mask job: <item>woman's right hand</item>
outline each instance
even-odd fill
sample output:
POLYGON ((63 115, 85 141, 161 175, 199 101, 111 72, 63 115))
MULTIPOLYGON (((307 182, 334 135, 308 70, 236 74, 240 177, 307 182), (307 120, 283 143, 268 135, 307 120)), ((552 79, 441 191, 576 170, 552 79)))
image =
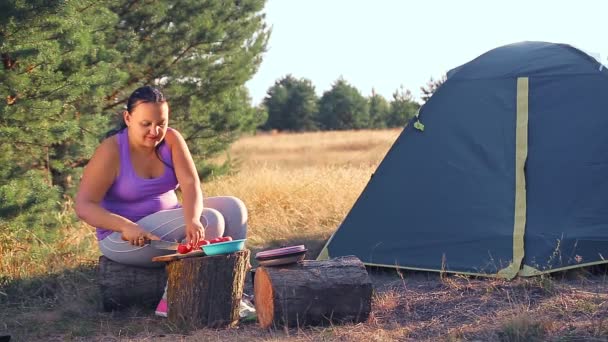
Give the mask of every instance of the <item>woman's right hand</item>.
POLYGON ((126 241, 128 241, 131 245, 138 246, 143 246, 151 240, 160 240, 160 238, 151 233, 146 231, 134 223, 133 225, 123 227, 121 231, 121 238, 126 241))

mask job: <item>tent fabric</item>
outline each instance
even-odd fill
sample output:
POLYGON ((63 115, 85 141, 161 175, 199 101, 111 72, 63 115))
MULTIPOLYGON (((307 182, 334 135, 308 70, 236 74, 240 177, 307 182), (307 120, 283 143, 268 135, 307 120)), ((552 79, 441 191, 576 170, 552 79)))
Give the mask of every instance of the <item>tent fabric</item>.
POLYGON ((407 125, 388 152, 348 214, 327 243, 319 258, 355 255, 366 264, 512 278, 517 275, 531 275, 603 262, 608 255, 608 134, 604 134, 608 128, 608 72, 595 59, 568 45, 542 42, 524 42, 496 48, 449 72, 447 80, 420 110, 418 119, 425 124, 424 132, 407 125))

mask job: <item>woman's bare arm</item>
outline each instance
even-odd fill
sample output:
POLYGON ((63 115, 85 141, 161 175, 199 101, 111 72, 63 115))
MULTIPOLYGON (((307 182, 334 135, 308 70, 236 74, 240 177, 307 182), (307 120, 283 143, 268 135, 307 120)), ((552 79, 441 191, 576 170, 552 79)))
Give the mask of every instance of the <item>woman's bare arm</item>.
POLYGON ((167 142, 171 149, 174 167, 177 179, 182 192, 182 204, 184 212, 184 217, 186 225, 186 231, 188 240, 197 241, 204 238, 204 232, 200 223, 200 219, 203 208, 203 197, 198 174, 192 157, 185 141, 181 134, 175 130, 168 130, 166 136, 167 142))

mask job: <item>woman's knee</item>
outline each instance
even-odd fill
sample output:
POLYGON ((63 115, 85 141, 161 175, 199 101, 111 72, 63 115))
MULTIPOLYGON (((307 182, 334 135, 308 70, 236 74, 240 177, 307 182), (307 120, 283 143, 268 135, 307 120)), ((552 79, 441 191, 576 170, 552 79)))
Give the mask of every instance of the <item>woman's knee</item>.
POLYGON ((232 196, 226 196, 225 199, 228 205, 234 207, 234 210, 241 213, 245 218, 247 215, 247 209, 243 201, 240 199, 236 197, 232 196))
POLYGON ((248 212, 246 207, 243 201, 237 197, 231 196, 218 196, 216 197, 211 197, 205 198, 204 202, 204 206, 208 208, 212 208, 217 210, 221 212, 225 217, 229 217, 234 220, 239 221, 238 224, 246 224, 248 217, 248 212))
POLYGON ((210 208, 204 208, 202 213, 201 222, 205 229, 205 239, 209 240, 218 237, 223 236, 225 229, 225 221, 223 215, 217 210, 210 208))
POLYGON ((210 197, 205 199, 204 206, 207 208, 212 208, 218 210, 223 215, 225 222, 225 228, 224 235, 230 236, 234 239, 242 239, 246 238, 247 232, 247 224, 248 216, 245 204, 238 198, 231 196, 220 196, 218 197, 210 197))

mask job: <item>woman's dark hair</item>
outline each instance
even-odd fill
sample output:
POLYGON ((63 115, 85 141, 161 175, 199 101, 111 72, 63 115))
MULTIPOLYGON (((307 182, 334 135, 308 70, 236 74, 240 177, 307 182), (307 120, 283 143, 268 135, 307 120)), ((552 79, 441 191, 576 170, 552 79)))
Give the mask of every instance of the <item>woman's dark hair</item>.
POLYGON ((161 103, 166 102, 166 99, 162 92, 157 88, 149 86, 144 86, 135 90, 130 96, 127 102, 126 109, 130 114, 136 106, 141 103, 161 103))
MULTIPOLYGON (((143 86, 136 89, 129 97, 127 101, 126 108, 127 112, 132 113, 136 106, 142 103, 162 103, 167 101, 163 93, 157 88, 150 86, 143 86)), ((109 131, 105 136, 107 138, 120 132, 127 128, 127 126, 121 116, 119 120, 119 126, 116 128, 109 131)), ((155 147, 155 152, 160 161, 164 163, 167 167, 174 168, 162 159, 159 153, 159 148, 165 143, 164 139, 155 147)))

